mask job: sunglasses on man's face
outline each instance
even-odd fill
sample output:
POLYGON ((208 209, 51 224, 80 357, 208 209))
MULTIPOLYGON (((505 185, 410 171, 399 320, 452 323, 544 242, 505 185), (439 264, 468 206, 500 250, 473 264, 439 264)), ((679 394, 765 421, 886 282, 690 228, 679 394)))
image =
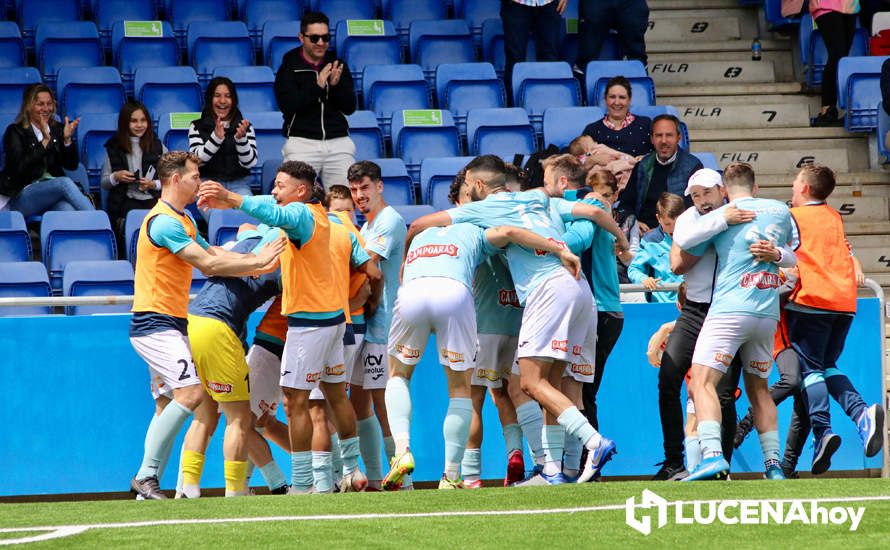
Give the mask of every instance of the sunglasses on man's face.
POLYGON ((330 33, 319 35, 303 35, 309 39, 312 44, 316 44, 320 41, 326 43, 330 43, 331 37, 330 33))

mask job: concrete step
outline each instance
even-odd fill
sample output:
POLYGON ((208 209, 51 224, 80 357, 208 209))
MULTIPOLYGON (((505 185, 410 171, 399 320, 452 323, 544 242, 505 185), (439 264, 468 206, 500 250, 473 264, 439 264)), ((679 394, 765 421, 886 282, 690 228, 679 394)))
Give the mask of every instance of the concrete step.
POLYGON ((813 161, 830 166, 837 171, 847 171, 850 167, 850 155, 848 150, 842 147, 836 148, 814 149, 810 146, 790 146, 786 148, 774 148, 766 144, 753 143, 749 141, 739 142, 726 141, 712 142, 693 140, 692 151, 714 153, 721 167, 725 168, 729 163, 739 161, 751 164, 756 174, 787 174, 790 179, 799 170, 799 166, 808 161, 813 161))
POLYGON ((737 82, 754 83, 766 83, 776 81, 776 76, 773 63, 769 61, 754 62, 750 61, 688 61, 677 58, 688 54, 677 54, 666 58, 664 54, 649 56, 648 72, 655 82, 657 91, 662 86, 697 84, 707 83, 711 84, 737 82))
MULTIPOLYGON (((745 39, 735 39, 705 40, 693 37, 689 38, 682 42, 678 41, 661 40, 649 42, 647 34, 646 48, 648 54, 679 53, 688 53, 709 54, 719 52, 724 53, 729 52, 733 54, 732 59, 738 58, 750 60, 751 40, 745 39)), ((792 46, 789 41, 777 40, 761 40, 762 55, 774 52, 789 52, 792 46)), ((664 21, 672 21, 668 19, 664 21)))
POLYGON ((773 82, 743 83, 729 82, 725 83, 707 84, 698 83, 693 87, 679 83, 666 83, 657 87, 657 95, 659 103, 664 103, 661 98, 668 98, 688 96, 693 97, 713 97, 742 96, 752 102, 754 97, 770 94, 779 95, 790 95, 799 96, 802 90, 802 85, 798 82, 773 82))
MULTIPOLYGON (((657 64, 678 66, 683 63, 691 66, 686 72, 691 74, 693 79, 684 81, 687 83, 702 84, 746 82, 751 83, 778 82, 794 82, 793 63, 791 51, 763 51, 762 61, 751 61, 750 50, 746 49, 739 51, 702 51, 697 49, 687 52, 649 53, 648 62, 650 68, 657 64), (693 67, 702 63, 716 65, 703 70, 693 67), (772 68, 766 66, 772 63, 772 68)), ((676 82, 668 81, 668 85, 676 82)), ((656 84, 660 81, 656 77, 656 84)))
MULTIPOLYGON (((696 40, 715 40, 725 39, 730 40, 738 38, 749 41, 759 34, 758 16, 756 11, 738 7, 734 8, 711 9, 707 8, 674 10, 666 10, 654 9, 650 7, 649 26, 650 32, 659 32, 651 37, 646 37, 647 43, 659 41, 677 41, 677 37, 664 37, 664 29, 658 29, 660 24, 682 19, 683 23, 676 23, 682 28, 678 29, 689 39, 696 40), (728 33, 724 36, 718 35, 712 31, 712 27, 718 27, 724 25, 717 20, 732 19, 736 21, 738 36, 728 33), (693 33, 693 29, 703 31, 699 33, 693 33)), ((768 37, 773 40, 773 35, 768 37)))
POLYGON ((758 101, 758 105, 746 104, 720 104, 713 101, 699 104, 692 104, 678 107, 681 117, 691 129, 696 130, 696 137, 699 130, 753 129, 774 128, 790 128, 808 126, 810 111, 809 105, 802 103, 783 103, 771 104, 758 101))
MULTIPOLYGON (((782 141, 807 139, 808 140, 831 140, 832 146, 842 141, 847 146, 851 142, 858 146, 865 146, 867 141, 861 136, 847 133, 843 128, 812 128, 807 125, 787 128, 779 127, 762 127, 731 129, 703 129, 690 132, 690 138, 694 141, 739 141, 743 140, 758 141, 782 141)), ((768 118, 768 114, 761 117, 768 118)))
POLYGON ((845 223, 845 230, 848 236, 863 236, 867 235, 872 236, 884 236, 886 239, 886 235, 890 234, 890 221, 883 221, 881 222, 851 222, 845 223))
MULTIPOLYGON (((827 202, 840 213, 845 221, 854 222, 877 222, 890 220, 890 199, 886 196, 864 196, 856 197, 848 195, 833 194, 827 202)), ((790 185, 783 188, 774 187, 760 189, 759 196, 784 201, 790 204, 792 193, 790 185)), ((890 250, 890 243, 888 243, 887 249, 890 250)))
POLYGON ((890 277, 890 246, 884 246, 874 248, 858 247, 854 248, 854 253, 862 264, 864 273, 875 274, 884 275, 890 277))
POLYGON ((661 42, 674 42, 691 40, 700 41, 736 40, 741 37, 739 19, 734 17, 711 17, 705 14, 693 17, 659 17, 657 13, 655 18, 650 15, 648 27, 645 37, 648 49, 650 44, 661 42))
MULTIPOLYGON (((681 106, 689 105, 694 106, 703 105, 714 105, 720 107, 736 105, 752 106, 752 98, 747 95, 702 96, 684 95, 669 96, 658 93, 658 104, 681 106)), ((798 94, 759 94, 757 98, 758 105, 792 105, 799 104, 814 108, 819 106, 821 100, 817 97, 798 94)))
MULTIPOLYGON (((865 171, 861 172, 843 172, 835 174, 837 188, 835 192, 840 194, 842 189, 848 188, 858 182, 863 190, 863 195, 868 196, 872 195, 885 196, 890 196, 890 172, 876 171, 865 171)), ((787 174, 758 174, 757 180, 759 187, 777 187, 790 186, 795 174, 789 173, 787 174)), ((851 188, 849 193, 842 194, 851 194, 851 188)))

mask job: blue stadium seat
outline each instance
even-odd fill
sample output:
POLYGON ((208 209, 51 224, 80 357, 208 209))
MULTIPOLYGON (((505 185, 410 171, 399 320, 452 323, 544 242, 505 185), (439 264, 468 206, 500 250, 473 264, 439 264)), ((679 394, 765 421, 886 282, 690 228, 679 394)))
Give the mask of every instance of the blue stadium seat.
POLYGON ((63 272, 68 262, 87 260, 112 260, 116 258, 116 241, 107 214, 103 211, 50 211, 43 214, 40 230, 43 261, 49 272, 51 285, 55 293, 61 293, 63 272))
POLYGON ((21 37, 18 26, 15 22, 7 21, 0 21, 0 69, 5 69, 25 66, 26 62, 26 56, 24 43, 21 37))
POLYGON ((197 22, 223 22, 228 19, 229 11, 228 0, 173 0, 167 13, 167 18, 171 21, 181 49, 191 51, 191 40, 187 40, 188 29, 191 24, 197 22))
POLYGON ((80 20, 81 14, 80 0, 49 0, 33 1, 22 0, 19 5, 18 12, 18 18, 25 44, 29 48, 34 48, 36 26, 41 23, 50 22, 68 22, 80 20))
MULTIPOLYGON (((481 29, 481 40, 482 60, 491 63, 494 67, 499 77, 503 79, 505 65, 504 34, 502 21, 498 18, 485 20, 481 29)), ((536 59, 534 40, 530 37, 528 44, 526 57, 529 59, 536 59)))
POLYGON ((229 241, 236 240, 239 226, 244 223, 249 223, 255 225, 259 223, 256 219, 239 210, 225 209, 227 210, 211 210, 208 219, 208 241, 211 245, 220 246, 229 241))
POLYGON ((160 117, 158 124, 158 137, 169 151, 189 151, 188 140, 188 128, 172 128, 170 118, 166 113, 160 117))
POLYGON ((266 159, 282 158, 282 149, 286 141, 282 134, 283 119, 280 111, 268 111, 266 112, 244 112, 244 117, 250 121, 256 134, 258 165, 253 170, 255 178, 261 176, 262 164, 266 159))
POLYGON ((17 211, 0 211, 0 262, 30 261, 32 254, 32 250, 31 241, 23 215, 17 211))
POLYGON ((271 68, 267 66, 250 66, 246 67, 219 67, 213 71, 213 77, 222 76, 230 78, 236 86, 238 97, 239 108, 242 112, 273 111, 278 109, 273 87, 275 75, 271 68))
POLYGON ((125 248, 125 254, 130 263, 135 266, 136 258, 138 235, 143 221, 150 209, 134 209, 127 212, 124 228, 125 248))
POLYGON ((282 163, 282 159, 280 158, 269 159, 265 160, 262 165, 260 184, 260 193, 263 195, 269 195, 274 185, 275 178, 282 163))
POLYGON ((131 37, 125 36, 125 27, 123 21, 116 21, 112 28, 112 50, 113 64, 118 67, 126 90, 130 94, 134 94, 134 79, 136 71, 141 68, 154 67, 174 67, 179 65, 180 55, 178 43, 174 36, 173 29, 169 22, 165 21, 160 22, 162 33, 161 37, 131 37))
POLYGON ((402 62, 401 53, 401 45, 393 25, 390 21, 379 21, 382 25, 384 35, 350 35, 348 31, 349 23, 346 19, 337 23, 337 33, 336 50, 339 58, 345 60, 353 77, 355 88, 359 93, 362 88, 362 72, 365 66, 374 64, 379 65, 397 65, 402 62))
POLYGON ((205 85, 209 81, 214 69, 221 66, 250 66, 254 64, 255 56, 254 49, 249 37, 246 25, 242 22, 227 21, 225 22, 195 22, 189 25, 188 32, 188 48, 191 64, 196 70, 199 80, 205 85))
MULTIPOLYGON (((51 288, 45 267, 39 262, 25 261, 27 262, 0 262, 0 297, 4 298, 23 297, 51 297, 51 288)), ((14 306, 12 307, 0 307, 0 316, 17 316, 50 314, 52 309, 48 306, 14 306)))
MULTIPOLYGON (((63 277, 63 295, 68 296, 128 296, 134 294, 134 268, 128 261, 111 260, 109 261, 70 261, 65 267, 63 277)), ((66 306, 67 315, 81 315, 123 313, 130 313, 131 304, 125 303, 116 305, 98 305, 66 306)))
POLYGON ((465 20, 468 24, 474 36, 477 47, 481 45, 483 23, 489 19, 500 19, 500 6, 501 2, 498 0, 463 0, 462 5, 458 11, 456 8, 456 16, 465 20))
POLYGON ((420 183, 423 198, 422 202, 430 205, 436 210, 444 210, 452 206, 448 199, 448 192, 455 175, 469 163, 475 157, 452 157, 448 158, 426 158, 421 162, 420 183))
MULTIPOLYGON (((804 66, 806 84, 812 87, 821 85, 823 71, 828 59, 828 55, 820 29, 815 29, 812 17, 807 13, 801 17, 799 39, 799 43, 801 50, 801 62, 804 66)), ((852 56, 861 57, 869 55, 868 43, 869 39, 868 32, 860 27, 857 18, 857 26, 848 55, 852 56)))
POLYGON ((405 116, 405 111, 397 111, 393 113, 391 130, 392 136, 393 154, 403 160, 413 180, 419 182, 421 162, 425 157, 449 157, 461 155, 459 134, 449 110, 432 110, 430 120, 433 124, 438 121, 438 125, 412 125, 412 121, 405 116))
POLYGON ((766 19, 771 29, 775 29, 791 25, 795 25, 800 21, 800 17, 782 17, 781 12, 781 0, 764 0, 764 10, 766 19))
POLYGON ((103 65, 103 53, 95 23, 84 21, 69 21, 64 23, 58 22, 43 22, 36 28, 35 37, 38 65, 44 76, 44 80, 51 88, 55 88, 57 72, 62 67, 91 67, 103 65))
POLYGON ((59 70, 57 81, 58 95, 60 107, 60 116, 76 117, 85 114, 113 113, 117 114, 126 100, 126 94, 117 69, 113 67, 95 67, 86 69, 82 68, 66 67, 59 70))
POLYGON ((190 67, 146 67, 137 70, 134 77, 134 98, 146 105, 156 122, 166 117, 166 113, 175 112, 196 112, 202 109, 203 95, 194 69, 190 67))
MULTIPOLYGON (((4 132, 9 125, 13 123, 18 113, 17 112, 9 113, 4 113, 0 112, 0 127, 4 132)), ((0 137, 0 167, 1 169, 6 160, 3 154, 3 141, 0 137)))
POLYGON ((384 138, 376 116, 372 111, 362 110, 357 110, 353 114, 346 117, 349 125, 349 134, 355 145, 356 149, 355 156, 356 160, 363 160, 371 158, 378 158, 384 156, 384 138))
POLYGON ((299 20, 304 10, 303 0, 244 0, 242 18, 247 24, 250 35, 257 50, 264 51, 264 25, 271 21, 284 21, 299 20))
POLYGON ((543 134, 543 114, 546 109, 552 107, 560 107, 581 106, 580 88, 567 62, 520 62, 514 66, 512 76, 512 86, 514 106, 525 108, 538 135, 543 134))
POLYGON ((154 0, 95 0, 95 7, 93 13, 99 32, 99 36, 106 51, 111 51, 112 30, 115 23, 119 21, 151 21, 156 19, 156 6, 154 0))
POLYGON ((467 133, 468 153, 472 155, 493 154, 505 157, 511 157, 516 154, 531 154, 536 148, 535 133, 525 110, 521 108, 509 108, 505 109, 474 109, 469 112, 467 118, 467 133))
POLYGON ((688 127, 680 115, 678 110, 672 106, 668 105, 666 106, 638 106, 633 108, 631 112, 636 115, 641 115, 653 119, 657 116, 664 114, 670 114, 680 119, 681 125, 681 138, 680 147, 689 151, 690 143, 688 127))
POLYGON ((300 20, 293 21, 268 21, 264 26, 262 32, 262 45, 264 59, 265 63, 271 67, 273 71, 277 71, 281 63, 284 53, 301 45, 298 36, 300 29, 300 20))
POLYGON ((629 60, 613 61, 593 60, 588 63, 585 75, 585 82, 587 105, 597 105, 605 109, 605 99, 606 85, 609 79, 616 76, 625 76, 631 83, 631 106, 642 106, 655 105, 655 85, 651 78, 647 75, 645 66, 639 60, 629 60))
POLYGON ((362 88, 365 108, 374 111, 385 135, 389 135, 390 120, 394 111, 406 109, 425 109, 430 107, 430 97, 429 86, 424 77, 422 69, 417 65, 371 65, 364 68, 362 88))
POLYGON ((489 63, 463 63, 461 64, 440 64, 436 71, 436 88, 438 105, 451 111, 461 136, 466 137, 466 115, 469 110, 477 108, 495 108, 506 107, 506 96, 502 80, 499 79, 493 66, 489 63))
POLYGON ((65 175, 81 188, 85 194, 88 194, 96 189, 91 189, 88 173, 83 163, 78 163, 76 170, 70 170, 64 169, 65 175))
MULTIPOLYGON (((19 67, 17 68, 7 68, 0 71, 0 113, 18 113, 22 100, 22 96, 25 89, 32 84, 41 82, 40 72, 36 69, 31 67, 19 67)), ((5 126, 1 129, 5 132, 5 126)))
POLYGON ((709 152, 693 152, 692 154, 699 159, 702 163, 704 168, 712 169, 718 171, 722 171, 721 167, 720 167, 715 155, 709 152))
POLYGON ((376 0, 312 0, 311 5, 313 11, 319 11, 327 15, 331 24, 329 26, 332 37, 332 44, 336 44, 336 31, 338 23, 343 20, 353 19, 358 20, 369 20, 375 18, 376 8, 376 0))
POLYGON ((861 131, 873 129, 877 126, 877 118, 876 105, 881 100, 880 85, 881 66, 887 57, 867 56, 869 57, 845 57, 840 60, 837 77, 838 83, 838 107, 846 110, 845 117, 845 127, 850 131, 861 131))
POLYGON ((555 145, 560 148, 567 147, 572 140, 582 134, 584 129, 587 125, 603 118, 605 113, 598 107, 554 107, 545 110, 543 118, 543 146, 555 145))
POLYGON ((435 213, 436 211, 431 205, 393 205, 394 209, 401 215, 405 222, 406 226, 410 226, 416 219, 429 214, 435 213))
POLYGON ((439 0, 389 0, 384 7, 383 14, 385 19, 392 21, 401 39, 403 46, 407 48, 409 44, 409 26, 413 21, 424 20, 438 21, 447 19, 447 10, 446 3, 439 0))
POLYGON ((397 159, 368 159, 380 166, 383 183, 383 196, 386 202, 390 205, 411 205, 416 204, 414 184, 402 160, 397 159))
POLYGON ((118 114, 105 114, 84 114, 76 130, 77 139, 81 161, 84 165, 90 178, 90 188, 98 188, 102 169, 106 155, 105 144, 108 139, 116 134, 118 114))
POLYGON ((475 61, 474 43, 469 28, 465 22, 460 20, 446 20, 442 21, 412 21, 409 30, 410 53, 412 62, 421 66, 428 81, 433 85, 437 65, 444 63, 469 63, 475 61))

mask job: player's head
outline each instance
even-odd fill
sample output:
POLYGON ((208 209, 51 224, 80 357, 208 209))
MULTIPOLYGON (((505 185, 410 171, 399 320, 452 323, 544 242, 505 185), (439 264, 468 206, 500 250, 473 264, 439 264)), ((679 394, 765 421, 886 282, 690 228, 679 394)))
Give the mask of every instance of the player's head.
POLYGON ((505 189, 506 177, 505 163, 501 158, 494 155, 482 155, 475 158, 466 165, 466 181, 470 199, 474 201, 482 200, 493 192, 505 189))
POLYGON ((525 170, 510 163, 506 163, 505 166, 505 185, 508 191, 515 192, 527 190, 530 183, 528 174, 525 170))
POLYGON ((544 187, 546 192, 553 197, 561 197, 566 190, 574 189, 578 189, 583 186, 585 182, 586 172, 580 161, 574 156, 569 153, 550 157, 541 162, 544 169, 544 187))
POLYGON ((801 168, 792 184, 792 206, 801 206, 810 201, 824 201, 830 196, 834 189, 836 184, 834 172, 826 166, 815 164, 808 164, 801 168))
POLYGON ((680 216, 685 210, 685 203, 683 199, 677 195, 665 192, 661 194, 656 205, 656 217, 663 231, 669 235, 672 235, 674 228, 676 218, 680 216))
POLYGON ((355 208, 349 188, 343 185, 332 185, 327 193, 325 203, 327 209, 332 212, 347 212, 351 218, 354 214, 355 208))
POLYGON ((752 196, 757 194, 757 186, 753 169, 750 164, 739 162, 733 162, 724 169, 723 177, 723 181, 727 194, 731 200, 735 197, 740 196, 752 196))
POLYGON ((665 161, 671 159, 678 150, 681 137, 681 128, 679 119, 676 116, 668 114, 662 114, 653 119, 651 127, 651 141, 658 159, 665 161))
POLYGON ((317 174, 312 166, 300 161, 285 161, 278 169, 271 194, 276 200, 279 205, 285 205, 297 202, 309 202, 317 198, 316 185, 317 174))
POLYGON ((471 202, 468 187, 466 184, 466 168, 462 168, 455 176, 449 187, 448 198, 449 202, 457 206, 471 202))
POLYGON ((595 141, 589 135, 582 135, 573 139, 570 143, 568 149, 568 153, 575 157, 583 164, 587 164, 590 156, 589 152, 595 147, 595 141))
POLYGON ((708 168, 704 168, 694 172, 688 181, 685 193, 686 196, 690 196, 697 211, 702 215, 707 213, 722 206, 724 202, 723 179, 719 172, 708 168))
POLYGON ((586 184, 594 192, 598 193, 605 199, 609 206, 613 205, 617 199, 618 195, 618 183, 616 178, 611 171, 603 169, 595 169, 588 172, 586 179, 586 184))
POLYGON ((687 284, 684 280, 679 286, 677 294, 677 305, 678 309, 682 311, 682 310, 686 303, 687 297, 687 284))
POLYGON ((179 200, 183 200, 187 204, 195 200, 198 188, 201 182, 199 170, 199 158, 187 152, 181 151, 171 151, 162 155, 159 159, 156 166, 158 177, 161 182, 162 190, 172 194, 179 200))
POLYGON ((370 161, 359 161, 350 166, 347 173, 347 178, 353 202, 361 213, 375 215, 386 206, 383 196, 383 184, 380 166, 370 161))

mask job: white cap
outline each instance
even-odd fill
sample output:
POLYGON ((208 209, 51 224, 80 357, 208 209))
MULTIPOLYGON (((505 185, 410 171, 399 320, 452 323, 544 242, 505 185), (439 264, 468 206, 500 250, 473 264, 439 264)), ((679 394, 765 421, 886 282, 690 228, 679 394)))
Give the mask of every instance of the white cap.
POLYGON ((702 168, 693 173, 689 179, 684 193, 686 196, 690 195, 692 187, 697 186, 708 188, 716 186, 723 186, 721 173, 709 168, 702 168))

